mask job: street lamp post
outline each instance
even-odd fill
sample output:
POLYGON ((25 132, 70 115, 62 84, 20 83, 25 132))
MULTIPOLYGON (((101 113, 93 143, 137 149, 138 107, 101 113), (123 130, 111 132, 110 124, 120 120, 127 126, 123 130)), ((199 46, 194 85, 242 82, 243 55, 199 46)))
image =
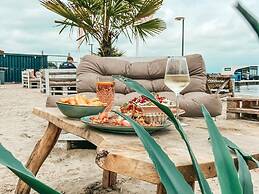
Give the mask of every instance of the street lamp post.
POLYGON ((182 52, 182 56, 184 56, 184 22, 185 18, 181 16, 182 17, 175 17, 175 20, 180 21, 182 21, 182 44, 181 42, 182 46, 181 48, 182 52))
POLYGON ((93 54, 93 45, 95 44, 89 43, 90 48, 90 52, 92 56, 93 54))

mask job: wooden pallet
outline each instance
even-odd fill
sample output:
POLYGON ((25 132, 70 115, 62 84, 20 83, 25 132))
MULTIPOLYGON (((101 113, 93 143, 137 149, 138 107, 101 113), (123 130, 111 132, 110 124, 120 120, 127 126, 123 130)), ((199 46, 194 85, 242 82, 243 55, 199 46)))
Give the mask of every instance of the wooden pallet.
POLYGON ((259 120, 259 97, 233 97, 227 99, 227 119, 237 119, 242 118, 252 120, 259 120))
POLYGON ((44 69, 40 80, 40 88, 41 92, 45 93, 48 95, 65 95, 76 94, 76 69, 44 69))
POLYGON ((207 74, 207 89, 209 93, 214 94, 212 93, 218 94, 222 97, 229 96, 234 97, 234 83, 231 79, 231 75, 212 74, 211 74, 207 74))
POLYGON ((78 93, 76 91, 76 86, 65 86, 59 85, 61 86, 49 86, 49 95, 63 95, 65 96, 74 94, 78 93))
POLYGON ((36 72, 36 77, 34 78, 30 75, 33 74, 34 70, 32 69, 27 69, 21 72, 22 82, 22 86, 25 88, 40 88, 40 76, 41 76, 40 72, 36 72))

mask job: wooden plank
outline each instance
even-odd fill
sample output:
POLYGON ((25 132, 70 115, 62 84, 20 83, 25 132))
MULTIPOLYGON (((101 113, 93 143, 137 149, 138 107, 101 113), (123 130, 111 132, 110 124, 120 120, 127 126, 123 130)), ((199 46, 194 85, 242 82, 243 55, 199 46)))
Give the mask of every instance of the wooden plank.
POLYGON ((56 75, 49 75, 49 79, 51 80, 55 80, 66 79, 64 80, 70 79, 74 79, 72 80, 76 79, 76 74, 60 74, 56 75))
POLYGON ((244 108, 229 108, 228 107, 227 112, 232 113, 243 113, 250 114, 254 114, 258 115, 259 114, 259 110, 258 109, 244 108))
POLYGON ((57 74, 62 73, 60 74, 67 73, 75 73, 76 71, 76 69, 47 69, 47 71, 51 74, 57 74))
POLYGON ((259 97, 230 97, 226 100, 229 101, 259 101, 259 97))
POLYGON ((49 82, 49 73, 48 73, 50 70, 47 71, 46 69, 45 74, 45 90, 47 95, 50 95, 50 91, 49 82))
POLYGON ((74 141, 81 141, 86 140, 82 138, 72 134, 68 133, 65 134, 61 134, 58 140, 59 142, 74 141))
POLYGON ((53 90, 55 91, 50 91, 50 94, 53 95, 64 95, 64 96, 68 95, 77 94, 77 92, 75 91, 69 91, 71 90, 67 91, 59 90, 53 90))
MULTIPOLYGON (((49 154, 56 143, 59 136, 62 130, 50 122, 42 138, 41 139, 36 145, 26 165, 27 169, 28 169, 35 175, 37 174, 41 166, 49 154)), ((18 194, 29 194, 30 192, 30 188, 27 184, 20 180, 19 179, 16 189, 15 193, 18 194)))
POLYGON ((60 87, 67 86, 76 87, 76 81, 71 81, 73 82, 69 81, 71 82, 61 81, 63 82, 51 82, 49 83, 50 87, 60 87))
POLYGON ((218 89, 216 93, 217 94, 218 94, 222 91, 220 90, 223 90, 229 82, 229 80, 226 80, 218 89))

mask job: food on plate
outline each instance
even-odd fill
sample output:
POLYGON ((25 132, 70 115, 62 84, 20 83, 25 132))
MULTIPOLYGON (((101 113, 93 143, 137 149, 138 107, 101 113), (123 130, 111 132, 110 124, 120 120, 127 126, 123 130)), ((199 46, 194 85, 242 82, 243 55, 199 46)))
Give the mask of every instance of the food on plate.
MULTIPOLYGON (((167 116, 162 112, 147 98, 143 96, 139 96, 141 97, 134 98, 120 107, 120 111, 124 114, 127 115, 144 127, 158 127, 162 126, 166 123, 167 119, 167 116), (150 112, 145 111, 145 108, 150 108, 154 110, 150 112)), ((90 117, 92 124, 115 126, 129 127, 130 123, 128 121, 117 115, 109 112, 104 112, 98 115, 90 117)), ((174 103, 164 97, 162 97, 158 95, 155 95, 156 99, 161 103, 168 106, 172 109, 173 109, 174 103)))
MULTIPOLYGON (((133 117, 137 117, 142 115, 145 113, 150 112, 150 110, 148 109, 152 108, 151 111, 153 114, 154 112, 161 113, 160 109, 157 108, 149 99, 144 96, 140 96, 134 98, 120 107, 121 112, 128 115, 133 117)), ((155 95, 156 99, 162 104, 169 107, 173 110, 174 110, 173 108, 175 105, 175 103, 164 97, 157 95, 155 95)))
MULTIPOLYGON (((93 125, 94 124, 98 124, 114 126, 118 126, 127 127, 131 126, 129 122, 121 117, 112 113, 109 113, 104 116, 100 117, 99 115, 93 116, 90 119, 93 125)), ((149 123, 145 121, 144 117, 138 117, 133 119, 138 122, 141 125, 145 127, 154 127, 161 126, 161 123, 155 122, 151 122, 149 123)))
POLYGON ((66 97, 59 99, 58 103, 59 102, 60 103, 72 105, 90 106, 106 106, 106 103, 102 103, 98 98, 94 98, 90 99, 82 95, 77 95, 70 97, 66 97))
MULTIPOLYGON (((129 101, 129 103, 133 103, 138 105, 141 106, 155 106, 147 97, 143 96, 138 96, 140 97, 136 97, 129 101)), ((157 101, 164 105, 169 106, 173 106, 174 104, 174 103, 165 97, 159 96, 161 95, 156 94, 155 97, 157 101)))

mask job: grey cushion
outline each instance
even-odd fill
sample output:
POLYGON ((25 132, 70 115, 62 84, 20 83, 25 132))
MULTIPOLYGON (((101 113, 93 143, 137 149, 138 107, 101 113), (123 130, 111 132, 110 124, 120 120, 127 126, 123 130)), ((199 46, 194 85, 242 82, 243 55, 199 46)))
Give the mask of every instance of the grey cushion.
MULTIPOLYGON (((167 60, 168 58, 164 57, 157 59, 152 59, 143 61, 145 62, 130 61, 130 58, 125 59, 121 58, 113 58, 93 56, 94 55, 89 56, 83 57, 77 70, 77 90, 79 93, 84 92, 95 92, 96 88, 95 84, 98 77, 108 76, 115 75, 122 75, 136 80, 140 83, 151 92, 155 92, 170 91, 164 84, 164 77, 167 60)), ((181 92, 183 94, 194 91, 205 92, 206 90, 206 75, 205 66, 201 55, 197 54, 186 56, 191 80, 189 85, 181 92)), ((133 92, 123 84, 116 81, 115 92, 125 94, 133 92)))

